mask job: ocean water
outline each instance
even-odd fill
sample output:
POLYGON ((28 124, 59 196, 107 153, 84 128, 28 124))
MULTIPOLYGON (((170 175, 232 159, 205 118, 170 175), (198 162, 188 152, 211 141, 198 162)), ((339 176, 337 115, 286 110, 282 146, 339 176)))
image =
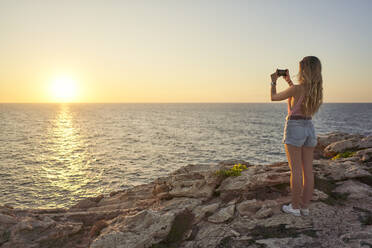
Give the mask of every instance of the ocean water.
MULTIPOLYGON (((149 182, 187 164, 208 164, 231 159, 240 159, 256 164, 267 164, 279 161, 286 161, 284 148, 281 142, 287 106, 283 103, 178 104, 0 104, 0 204, 10 204, 16 207, 48 208, 53 207, 68 207, 85 197, 99 195, 149 182)), ((334 131, 368 134, 372 134, 372 103, 325 103, 314 117, 313 122, 318 134, 334 131)))

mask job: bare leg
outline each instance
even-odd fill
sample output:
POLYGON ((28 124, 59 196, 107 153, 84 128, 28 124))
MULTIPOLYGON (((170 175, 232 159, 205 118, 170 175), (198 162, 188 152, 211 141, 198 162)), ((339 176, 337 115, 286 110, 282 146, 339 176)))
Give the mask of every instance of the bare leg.
POLYGON ((314 186, 313 165, 313 159, 314 147, 309 147, 303 146, 302 149, 302 159, 303 179, 303 189, 302 202, 303 208, 307 208, 312 198, 313 194, 314 186))
POLYGON ((285 148, 288 160, 289 165, 291 170, 291 176, 290 181, 292 196, 292 206, 295 210, 296 209, 300 208, 300 204, 302 188, 302 170, 301 166, 302 162, 302 151, 301 147, 297 147, 292 145, 286 144, 285 143, 285 148))

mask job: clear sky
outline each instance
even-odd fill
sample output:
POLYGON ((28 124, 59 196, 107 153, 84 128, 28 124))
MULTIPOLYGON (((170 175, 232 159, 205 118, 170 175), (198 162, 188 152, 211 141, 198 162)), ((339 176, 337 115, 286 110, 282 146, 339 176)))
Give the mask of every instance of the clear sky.
MULTIPOLYGON (((50 102, 66 100, 80 102, 270 102, 270 74, 278 68, 288 68, 292 76, 298 73, 298 63, 304 56, 315 55, 321 60, 323 68, 324 102, 372 102, 372 82, 371 78, 372 64, 372 0, 345 1, 335 0, 300 1, 260 0, 256 1, 242 0, 209 1, 205 0, 116 1, 72 0, 57 1, 47 0, 0 0, 0 102, 50 102)), ((278 90, 284 89, 286 82, 280 78, 278 90)))

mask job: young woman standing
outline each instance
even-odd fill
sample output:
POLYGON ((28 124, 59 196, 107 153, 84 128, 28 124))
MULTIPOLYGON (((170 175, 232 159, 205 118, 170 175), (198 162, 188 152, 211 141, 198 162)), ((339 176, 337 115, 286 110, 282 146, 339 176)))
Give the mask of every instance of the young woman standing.
POLYGON ((282 143, 284 144, 289 166, 291 171, 290 186, 291 186, 292 200, 290 204, 281 206, 283 211, 297 216, 305 215, 309 214, 309 205, 312 198, 314 186, 313 165, 313 158, 314 148, 317 143, 317 139, 312 121, 312 116, 318 111, 323 99, 323 93, 321 69, 321 62, 316 56, 306 56, 299 62, 298 85, 294 85, 290 78, 288 69, 284 78, 289 86, 286 90, 276 93, 276 81, 279 76, 277 71, 271 75, 271 101, 279 101, 288 99, 288 114, 286 119, 282 143))

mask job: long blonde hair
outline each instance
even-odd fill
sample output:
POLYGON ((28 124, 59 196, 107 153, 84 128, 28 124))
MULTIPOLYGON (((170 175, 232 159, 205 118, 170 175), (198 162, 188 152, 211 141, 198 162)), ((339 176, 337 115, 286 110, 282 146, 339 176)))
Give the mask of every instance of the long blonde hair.
POLYGON ((311 116, 317 112, 319 108, 323 101, 323 83, 321 71, 321 62, 317 57, 313 56, 306 56, 300 61, 298 79, 299 83, 304 85, 305 89, 305 93, 303 101, 301 107, 302 113, 307 116, 311 116))

